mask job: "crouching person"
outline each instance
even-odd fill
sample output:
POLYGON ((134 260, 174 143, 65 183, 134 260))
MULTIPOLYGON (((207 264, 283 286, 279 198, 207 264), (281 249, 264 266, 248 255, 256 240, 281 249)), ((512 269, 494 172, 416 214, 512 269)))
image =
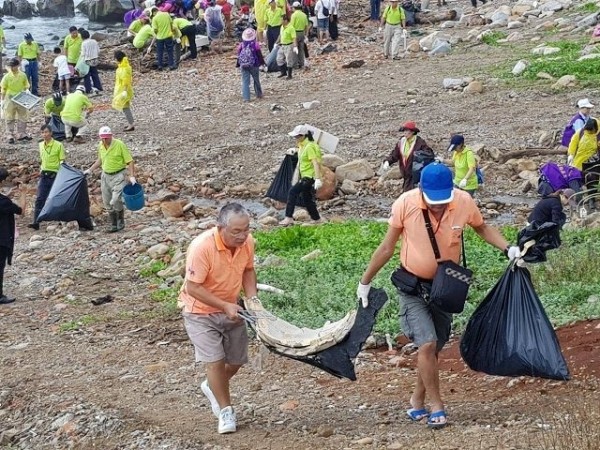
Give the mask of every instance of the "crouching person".
POLYGON ((254 268, 254 242, 250 232, 250 217, 246 209, 237 203, 231 203, 224 206, 219 213, 217 227, 203 233, 192 241, 187 251, 186 274, 179 298, 186 330, 195 350, 195 361, 206 364, 207 379, 200 384, 201 390, 210 402, 213 414, 218 418, 218 432, 223 434, 236 432, 236 417, 230 399, 230 380, 248 360, 248 338, 245 322, 237 315, 241 308, 237 303, 241 290, 249 297, 257 295, 256 276, 254 268))
POLYGON ((111 129, 106 126, 99 129, 99 136, 101 140, 98 147, 98 158, 91 167, 83 173, 87 175, 99 167, 102 166, 101 184, 101 188, 103 203, 109 214, 111 221, 111 227, 106 231, 111 232, 116 232, 124 229, 124 205, 122 199, 122 191, 126 184, 125 169, 129 174, 129 181, 132 185, 136 183, 134 164, 133 159, 126 145, 120 139, 114 139, 111 129))

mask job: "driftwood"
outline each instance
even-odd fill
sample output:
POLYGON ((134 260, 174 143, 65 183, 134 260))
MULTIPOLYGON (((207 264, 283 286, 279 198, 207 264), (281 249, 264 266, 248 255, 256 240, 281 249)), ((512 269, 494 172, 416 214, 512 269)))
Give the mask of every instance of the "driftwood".
POLYGON ((415 19, 417 24, 434 24, 443 22, 448 21, 454 21, 457 17, 457 11, 453 10, 450 10, 445 12, 435 14, 433 13, 429 13, 417 12, 415 15, 415 19))
POLYGON ((565 150, 560 147, 526 147, 526 148, 514 151, 504 154, 499 158, 498 162, 503 163, 511 159, 522 158, 520 157, 527 156, 529 157, 534 156, 545 156, 558 155, 565 154, 565 150))

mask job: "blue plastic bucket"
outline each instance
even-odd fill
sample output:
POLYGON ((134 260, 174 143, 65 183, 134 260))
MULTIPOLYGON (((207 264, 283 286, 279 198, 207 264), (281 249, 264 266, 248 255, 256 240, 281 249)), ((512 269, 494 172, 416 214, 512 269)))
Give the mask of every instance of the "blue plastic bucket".
POLYGON ((135 185, 127 184, 123 189, 122 195, 126 208, 132 211, 136 211, 142 209, 144 206, 144 192, 143 188, 140 184, 136 183, 135 185))

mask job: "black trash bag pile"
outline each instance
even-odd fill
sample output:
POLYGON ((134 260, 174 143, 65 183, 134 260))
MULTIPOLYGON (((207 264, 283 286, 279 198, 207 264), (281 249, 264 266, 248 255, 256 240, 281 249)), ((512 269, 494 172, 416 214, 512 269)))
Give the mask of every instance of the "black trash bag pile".
POLYGON ((38 218, 39 221, 86 221, 90 218, 90 206, 86 176, 80 171, 62 163, 56 177, 44 206, 38 218))
POLYGON ((461 355, 468 366, 473 370, 499 376, 529 376, 560 380, 568 380, 570 376, 566 362, 562 354, 556 334, 534 289, 528 269, 511 264, 502 277, 474 312, 468 323, 460 345, 461 355))
POLYGON ((539 263, 547 261, 546 252, 560 247, 561 243, 559 223, 548 222, 542 223, 535 221, 518 232, 518 245, 522 250, 526 242, 534 240, 535 244, 527 250, 522 259, 529 263, 539 263))
MULTIPOLYGON (((295 169, 298 162, 298 158, 297 154, 291 155, 286 155, 266 194, 266 197, 276 200, 283 203, 287 203, 289 190, 292 188, 292 180, 295 169)), ((296 206, 305 208, 306 204, 302 193, 297 199, 296 206)))
POLYGON ((269 350, 277 354, 312 365, 338 378, 346 378, 353 381, 357 380, 354 365, 354 361, 368 337, 371 333, 375 323, 378 312, 384 306, 388 299, 386 292, 382 289, 371 288, 369 295, 369 305, 364 309, 359 301, 357 315, 354 324, 345 339, 333 346, 309 356, 292 356, 281 353, 268 346, 269 350))

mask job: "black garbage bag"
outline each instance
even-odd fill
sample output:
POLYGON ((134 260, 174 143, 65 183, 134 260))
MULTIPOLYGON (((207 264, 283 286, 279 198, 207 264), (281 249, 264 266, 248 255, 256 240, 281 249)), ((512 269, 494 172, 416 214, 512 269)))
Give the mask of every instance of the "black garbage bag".
POLYGON ((568 380, 570 375, 555 332, 534 289, 528 269, 511 265, 475 311, 468 323, 460 345, 461 356, 472 370, 500 376, 528 376, 562 380, 568 380))
MULTIPOLYGON (((265 196, 283 203, 287 203, 289 190, 292 186, 292 178, 298 162, 298 158, 297 154, 291 155, 286 155, 265 196)), ((300 207, 305 207, 305 201, 302 194, 298 198, 296 205, 300 207)))
POLYGON ((535 221, 518 232, 518 245, 522 250, 525 243, 535 239, 535 244, 527 250, 526 254, 523 256, 523 260, 529 263, 539 263, 547 261, 546 251, 559 248, 561 244, 560 231, 560 224, 549 222, 542 223, 535 221))
POLYGON ((63 141, 65 138, 65 127, 60 117, 55 114, 51 115, 47 125, 48 125, 52 133, 53 139, 59 141, 63 141))
POLYGON ((363 308, 360 300, 355 321, 353 326, 344 340, 333 346, 309 356, 291 356, 277 351, 267 345, 270 350, 277 354, 312 365, 338 378, 346 378, 353 381, 357 380, 354 365, 354 361, 368 337, 371 333, 375 323, 378 312, 384 306, 388 299, 386 292, 382 289, 371 288, 369 295, 369 304, 367 308, 363 308))
POLYGON ((62 163, 56 177, 44 206, 38 218, 38 221, 62 221, 66 222, 75 220, 83 222, 87 221, 90 217, 90 205, 88 193, 87 181, 83 172, 73 168, 66 164, 62 163))

